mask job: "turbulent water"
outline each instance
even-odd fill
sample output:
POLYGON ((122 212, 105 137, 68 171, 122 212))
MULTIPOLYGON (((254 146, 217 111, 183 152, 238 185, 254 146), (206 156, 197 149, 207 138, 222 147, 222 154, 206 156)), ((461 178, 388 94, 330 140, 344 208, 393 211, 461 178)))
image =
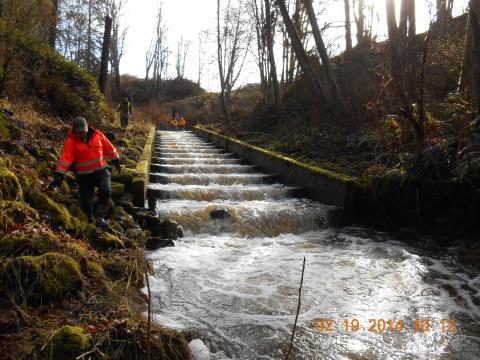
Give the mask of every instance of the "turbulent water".
POLYGON ((152 168, 150 193, 157 197, 157 210, 160 217, 175 220, 184 228, 185 237, 175 242, 175 247, 162 249, 149 253, 157 272, 151 280, 155 317, 163 325, 193 332, 210 346, 212 359, 284 359, 288 348, 296 312, 303 257, 306 261, 300 308, 292 358, 303 359, 480 359, 480 277, 459 265, 447 254, 428 254, 409 247, 385 234, 361 228, 336 228, 329 226, 329 214, 332 208, 310 200, 292 197, 294 189, 278 184, 269 184, 268 176, 188 132, 158 132, 152 168), (216 210, 226 210, 230 216, 215 220, 209 215, 216 210))

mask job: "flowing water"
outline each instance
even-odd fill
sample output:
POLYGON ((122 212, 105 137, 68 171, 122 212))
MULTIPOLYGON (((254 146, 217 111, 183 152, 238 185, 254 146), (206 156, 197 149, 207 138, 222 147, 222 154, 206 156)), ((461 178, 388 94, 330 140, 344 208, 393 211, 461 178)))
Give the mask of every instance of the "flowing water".
POLYGON ((151 281, 155 317, 163 325, 193 332, 206 341, 212 352, 212 359, 285 359, 296 313, 303 257, 306 261, 300 309, 294 343, 294 359, 480 359, 480 276, 459 265, 446 253, 427 253, 410 247, 385 234, 362 228, 329 226, 329 215, 333 209, 315 201, 293 197, 295 189, 277 183, 271 184, 271 178, 188 132, 158 132, 156 139, 156 151, 152 166, 150 194, 158 198, 157 211, 160 217, 175 220, 183 227, 185 236, 177 241, 174 247, 161 249, 150 253, 156 272, 151 281), (212 218, 211 213, 217 210, 230 214, 219 219, 212 218))

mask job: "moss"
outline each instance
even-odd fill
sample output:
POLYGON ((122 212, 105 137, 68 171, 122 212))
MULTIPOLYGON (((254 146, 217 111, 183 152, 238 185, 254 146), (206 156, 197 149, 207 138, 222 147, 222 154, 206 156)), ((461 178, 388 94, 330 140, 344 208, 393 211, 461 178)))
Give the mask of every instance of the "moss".
POLYGON ((23 192, 19 181, 17 177, 13 172, 8 169, 4 167, 0 167, 0 199, 7 200, 19 200, 23 199, 23 192))
POLYGON ((131 169, 135 169, 138 163, 128 158, 124 158, 123 161, 124 166, 127 168, 131 169))
POLYGON ((128 217, 128 213, 120 206, 116 206, 113 210, 110 216, 114 219, 116 218, 123 217, 128 217))
POLYGON ((63 243, 62 246, 62 252, 76 260, 78 262, 84 261, 82 260, 88 257, 87 249, 78 243, 70 242, 72 243, 63 243))
POLYGON ((68 211, 65 207, 60 205, 53 201, 50 197, 43 193, 34 191, 29 193, 27 198, 32 207, 38 210, 45 211, 49 218, 50 222, 54 227, 61 228, 68 231, 78 232, 78 224, 73 221, 68 211))
POLYGON ((11 256, 33 254, 37 255, 58 250, 60 245, 59 241, 56 235, 50 231, 42 230, 30 230, 32 231, 14 233, 7 235, 0 239, 0 254, 11 256))
POLYGON ((143 286, 144 275, 143 270, 136 260, 123 257, 118 257, 116 258, 102 261, 102 265, 108 277, 114 280, 120 280, 129 281, 134 286, 139 288, 143 286))
POLYGON ((117 182, 113 182, 111 183, 112 197, 114 199, 120 199, 123 194, 125 190, 125 184, 117 182))
POLYGON ((0 201, 0 231, 4 232, 10 228, 20 224, 31 223, 36 221, 39 219, 38 212, 34 209, 29 206, 25 203, 17 201, 0 201))
POLYGON ((95 279, 105 279, 106 275, 104 270, 101 264, 90 260, 86 260, 86 267, 85 272, 88 277, 95 279))
POLYGON ((146 240, 149 234, 145 231, 140 228, 133 228, 128 230, 127 230, 125 234, 126 239, 124 242, 126 247, 129 248, 142 248, 145 246, 146 240))
POLYGON ((6 157, 0 157, 0 168, 6 168, 10 170, 12 169, 12 162, 10 158, 6 157))
POLYGON ((58 253, 48 253, 41 256, 23 256, 7 261, 2 272, 2 282, 6 288, 18 302, 24 300, 30 304, 38 304, 49 300, 57 301, 62 300, 67 294, 73 294, 82 288, 83 284, 79 264, 69 256, 58 253))
POLYGON ((55 331, 44 350, 45 358, 51 360, 56 360, 75 359, 80 355, 88 351, 90 347, 90 341, 88 336, 82 328, 77 326, 70 326, 66 325, 55 331))
POLYGON ((3 114, 0 114, 0 139, 6 139, 10 138, 10 134, 7 125, 8 124, 7 119, 3 114))
POLYGON ((88 222, 88 219, 86 215, 83 211, 78 205, 74 204, 71 204, 68 209, 71 215, 78 219, 79 220, 84 222, 88 222))
POLYGON ((116 249, 121 249, 125 248, 125 247, 122 241, 116 236, 106 232, 104 232, 94 240, 93 243, 95 246, 105 250, 116 249))
POLYGON ((123 184, 127 186, 131 186, 132 180, 136 173, 136 171, 131 169, 126 168, 122 168, 121 172, 118 174, 115 172, 112 176, 112 181, 115 182, 123 184))

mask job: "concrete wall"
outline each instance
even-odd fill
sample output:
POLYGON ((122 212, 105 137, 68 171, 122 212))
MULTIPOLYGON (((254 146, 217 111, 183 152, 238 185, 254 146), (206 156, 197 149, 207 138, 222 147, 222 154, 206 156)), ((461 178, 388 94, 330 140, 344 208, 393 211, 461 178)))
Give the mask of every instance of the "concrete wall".
POLYGON ((144 208, 146 200, 150 169, 151 159, 154 139, 155 137, 155 127, 152 127, 149 132, 145 146, 136 168, 136 174, 132 181, 132 199, 134 206, 144 208))
POLYGON ((251 163, 260 166, 265 173, 279 175, 287 184, 305 189, 305 193, 308 197, 326 204, 338 206, 343 208, 343 217, 345 221, 351 218, 353 210, 355 193, 354 178, 309 165, 246 143, 196 126, 193 131, 198 135, 213 142, 227 151, 237 154, 251 163))

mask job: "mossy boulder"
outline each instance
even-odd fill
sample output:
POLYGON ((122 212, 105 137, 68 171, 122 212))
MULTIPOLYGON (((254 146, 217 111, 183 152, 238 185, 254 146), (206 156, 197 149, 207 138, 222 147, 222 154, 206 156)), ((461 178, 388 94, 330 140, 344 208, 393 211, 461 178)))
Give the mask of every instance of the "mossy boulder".
POLYGON ((0 113, 0 139, 5 139, 10 138, 10 133, 8 127, 8 122, 7 118, 4 114, 0 113))
POLYGON ((71 215, 79 220, 84 222, 88 222, 88 218, 87 216, 79 206, 75 204, 71 204, 68 209, 71 215))
POLYGON ((174 244, 173 240, 169 239, 165 239, 158 237, 149 237, 146 242, 146 246, 145 247, 149 250, 155 250, 161 248, 174 246, 174 244))
POLYGON ((65 325, 59 329, 54 333, 44 351, 45 355, 45 359, 54 360, 61 360, 74 359, 89 350, 90 346, 90 339, 82 327, 65 325))
POLYGON ((71 216, 67 209, 53 200, 46 194, 41 192, 33 191, 28 194, 27 199, 31 206, 36 209, 45 213, 49 219, 50 224, 55 227, 63 229, 76 236, 86 238, 90 238, 94 233, 94 226, 81 221, 71 216))
POLYGON ((83 284, 82 277, 79 264, 73 259, 66 255, 58 253, 48 253, 41 256, 23 256, 7 261, 2 272, 2 282, 5 289, 12 294, 17 301, 21 301, 25 300, 30 304, 37 304, 49 301, 60 301, 67 295, 75 293, 82 288, 83 284))
POLYGON ((102 265, 105 272, 107 276, 113 280, 123 280, 129 282, 134 286, 138 288, 143 287, 144 274, 143 270, 141 266, 134 258, 120 257, 109 259, 102 261, 102 265))
POLYGON ((124 166, 127 168, 131 169, 135 169, 138 163, 128 158, 124 158, 123 161, 124 166))
POLYGON ((39 219, 38 212, 27 204, 23 202, 19 201, 10 201, 0 201, 0 231, 5 231, 10 228, 17 225, 22 224, 34 222, 39 219))
POLYGON ((117 249, 121 249, 125 248, 125 246, 123 242, 116 236, 107 232, 104 232, 98 236, 92 241, 93 245, 103 250, 117 249))
POLYGON ((91 278, 99 280, 107 278, 104 270, 101 264, 94 261, 88 260, 86 260, 85 265, 85 267, 84 271, 85 275, 91 278))
POLYGON ((81 245, 81 243, 70 242, 68 243, 63 243, 62 246, 62 253, 64 253, 76 260, 78 262, 82 262, 83 260, 84 259, 88 257, 88 255, 87 251, 85 247, 81 245))
POLYGON ((4 167, 10 170, 12 169, 12 162, 10 158, 6 157, 0 157, 0 168, 4 167))
POLYGON ((12 233, 0 238, 0 254, 11 256, 28 255, 38 255, 58 250, 60 246, 60 243, 56 235, 50 231, 46 230, 40 230, 32 230, 25 232, 18 232, 12 233))
POLYGON ((0 199, 7 200, 23 200, 23 192, 19 181, 16 175, 11 171, 5 167, 0 167, 0 199))
POLYGON ((8 127, 11 139, 18 140, 20 140, 22 136, 23 130, 13 124, 9 124, 8 127))
POLYGON ((120 199, 125 191, 125 184, 117 182, 113 182, 111 184, 111 188, 112 192, 111 194, 113 199, 120 199))
POLYGON ((152 230, 152 235, 159 237, 163 239, 177 240, 177 238, 179 238, 183 237, 183 233, 182 229, 178 223, 174 221, 167 219, 158 224, 155 228, 153 232, 152 230))
POLYGON ((145 245, 145 243, 148 236, 148 232, 145 231, 140 228, 132 228, 128 230, 125 233, 126 240, 124 242, 126 247, 129 248, 138 248, 136 247, 143 248, 145 245))
POLYGON ((112 181, 115 182, 124 184, 125 186, 130 187, 133 179, 136 174, 136 170, 130 169, 123 167, 120 173, 113 172, 112 177, 112 181))

